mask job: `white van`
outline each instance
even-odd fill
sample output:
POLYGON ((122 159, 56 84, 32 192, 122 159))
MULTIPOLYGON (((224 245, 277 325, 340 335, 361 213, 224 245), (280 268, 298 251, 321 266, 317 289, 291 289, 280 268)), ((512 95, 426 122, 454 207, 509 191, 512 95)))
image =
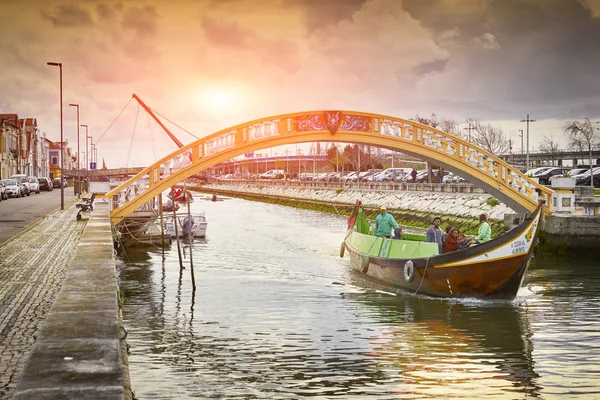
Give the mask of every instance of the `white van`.
POLYGON ((271 170, 259 175, 259 178, 264 179, 279 179, 283 178, 285 174, 285 170, 271 170))
POLYGON ((401 178, 408 174, 412 171, 412 168, 388 168, 376 176, 375 180, 380 182, 385 181, 397 181, 395 182, 401 181, 401 178))

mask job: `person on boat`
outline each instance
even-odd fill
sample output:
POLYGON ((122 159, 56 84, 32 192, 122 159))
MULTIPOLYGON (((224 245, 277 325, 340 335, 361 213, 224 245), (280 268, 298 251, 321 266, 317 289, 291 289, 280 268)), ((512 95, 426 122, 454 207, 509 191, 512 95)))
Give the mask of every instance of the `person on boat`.
POLYGON ((458 248, 458 244, 459 230, 455 228, 451 228, 450 232, 447 238, 444 243, 443 250, 444 253, 452 252, 457 250, 458 248))
POLYGON ((458 250, 460 250, 465 249, 470 247, 472 240, 472 238, 467 238, 463 233, 459 233, 458 238, 458 250))
POLYGON ((444 244, 448 238, 450 233, 453 228, 451 225, 447 225, 445 231, 442 235, 442 240, 444 244))
POLYGON ((177 211, 180 207, 177 203, 173 203, 175 202, 170 198, 168 198, 166 204, 163 208, 163 211, 173 211, 173 210, 177 211))
POLYGON ((394 232, 392 239, 394 239, 398 240, 402 239, 403 233, 403 228, 401 227, 397 228, 394 228, 393 232, 394 232))
POLYGON ((382 237, 391 238, 392 228, 399 228, 399 226, 392 215, 387 213, 387 209, 386 206, 380 206, 380 214, 376 218, 375 236, 382 237))
POLYGON ((480 217, 480 224, 478 232, 478 234, 475 240, 475 244, 478 244, 486 242, 490 240, 491 238, 491 229, 489 224, 486 219, 488 219, 486 214, 481 214, 480 217))
POLYGON ((212 200, 213 202, 217 201, 217 195, 215 192, 212 196, 212 200))
POLYGON ((435 217, 433 220, 433 224, 426 232, 426 241, 432 243, 438 243, 439 254, 442 254, 443 250, 443 232, 440 227, 441 221, 441 217, 435 217))

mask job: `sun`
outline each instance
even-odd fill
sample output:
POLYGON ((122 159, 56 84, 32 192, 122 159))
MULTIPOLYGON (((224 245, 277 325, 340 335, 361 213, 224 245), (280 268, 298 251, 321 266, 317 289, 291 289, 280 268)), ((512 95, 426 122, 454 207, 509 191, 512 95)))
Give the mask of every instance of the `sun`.
POLYGON ((225 87, 214 87, 210 88, 207 87, 196 90, 194 97, 194 102, 197 108, 202 111, 214 112, 223 111, 236 107, 240 100, 240 94, 232 89, 225 87))

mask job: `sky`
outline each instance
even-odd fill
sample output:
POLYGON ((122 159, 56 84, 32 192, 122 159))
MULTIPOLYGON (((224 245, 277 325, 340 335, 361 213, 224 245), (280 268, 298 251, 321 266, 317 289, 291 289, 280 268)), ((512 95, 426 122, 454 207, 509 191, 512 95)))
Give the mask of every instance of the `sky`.
MULTIPOLYGON (((86 124, 101 158, 111 167, 145 166, 177 148, 131 97, 133 92, 157 112, 198 137, 256 118, 291 112, 324 109, 345 109, 385 114, 408 119, 433 113, 440 117, 454 119, 466 127, 465 118, 476 118, 503 128, 505 135, 514 142, 513 151, 520 151, 519 130, 527 127, 519 121, 530 115, 530 149, 534 150, 544 136, 551 137, 565 148, 564 126, 567 121, 585 118, 600 122, 600 0, 168 0, 79 0, 1 0, 0 5, 0 113, 16 113, 21 117, 37 118, 39 128, 52 140, 60 140, 59 103, 59 69, 45 64, 50 61, 63 63, 64 138, 77 148, 76 109, 70 103, 80 104, 80 124, 86 124)), ((184 144, 196 139, 176 126, 166 123, 184 144)), ((85 131, 81 130, 80 151, 85 152, 85 131)))

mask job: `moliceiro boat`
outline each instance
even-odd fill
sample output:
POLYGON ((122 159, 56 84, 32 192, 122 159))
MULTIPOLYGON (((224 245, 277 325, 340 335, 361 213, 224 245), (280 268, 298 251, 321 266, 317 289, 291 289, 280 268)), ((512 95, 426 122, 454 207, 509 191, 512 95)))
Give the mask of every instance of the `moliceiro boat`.
POLYGON ((358 200, 354 211, 348 221, 348 231, 342 245, 340 255, 348 253, 352 268, 380 281, 397 286, 413 293, 437 297, 461 297, 495 299, 514 299, 521 285, 530 261, 542 216, 543 208, 542 204, 519 225, 506 233, 487 242, 461 250, 438 255, 438 245, 434 243, 426 243, 424 235, 406 234, 399 240, 370 236, 371 226, 363 215, 361 205, 358 200))

